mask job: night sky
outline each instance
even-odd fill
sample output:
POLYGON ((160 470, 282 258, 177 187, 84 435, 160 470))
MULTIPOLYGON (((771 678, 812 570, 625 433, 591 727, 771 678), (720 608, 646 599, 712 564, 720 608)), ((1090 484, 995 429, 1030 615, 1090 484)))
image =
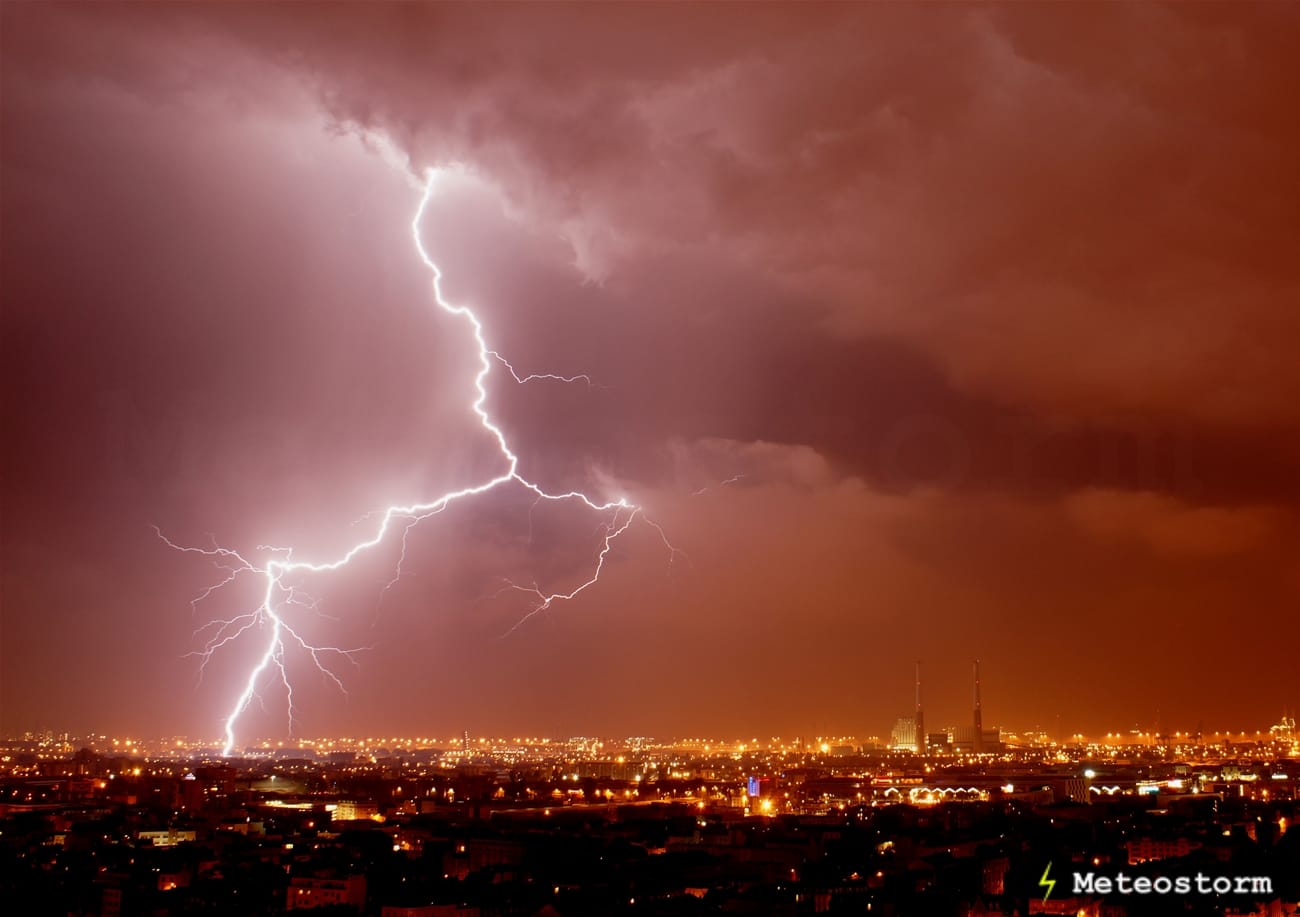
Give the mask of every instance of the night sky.
MULTIPOLYGON (((337 667, 346 696, 292 653, 298 734, 884 735, 911 703, 913 660, 925 660, 928 724, 968 722, 970 660, 983 659, 985 724, 1054 731, 1262 729, 1299 701, 1300 231, 1300 8, 1292 4, 801 6, 68 5, 7 3, 0 7, 3 539, 0 729, 216 736, 261 643, 235 642, 200 673, 195 627, 257 605, 254 579, 190 607, 221 572, 160 542, 228 546, 264 560, 260 545, 294 546, 296 558, 331 557, 373 532, 371 512, 491 478, 501 461, 470 409, 477 362, 465 323, 438 311, 409 230, 424 168, 442 168, 420 232, 452 300, 475 308, 490 343, 522 373, 589 374, 594 384, 515 383, 497 366, 487 402, 534 481, 640 504, 681 553, 672 557, 654 528, 637 524, 615 543, 597 586, 514 627, 531 606, 506 581, 570 589, 591 571, 603 516, 503 487, 412 528, 401 580, 385 592, 400 550, 395 538, 339 573, 303 579, 320 604, 296 620, 312 640, 367 650, 337 667)), ((243 736, 286 736, 284 692, 271 677, 239 725, 243 736)))

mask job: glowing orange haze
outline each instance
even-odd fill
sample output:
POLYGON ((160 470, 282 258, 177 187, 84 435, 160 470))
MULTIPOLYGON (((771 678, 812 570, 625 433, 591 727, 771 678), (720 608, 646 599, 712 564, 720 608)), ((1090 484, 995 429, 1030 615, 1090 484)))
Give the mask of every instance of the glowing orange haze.
MULTIPOLYGON (((969 659, 984 659, 984 724, 1055 730, 1266 728, 1295 696, 1300 380, 1296 214, 1300 136, 1292 88, 1300 25, 1292 5, 683 7, 5 6, 2 35, 3 563, 0 732, 33 728, 216 735, 254 646, 214 662, 196 689, 192 629, 230 605, 186 606, 215 572, 158 544, 151 523, 186 543, 293 544, 309 556, 336 553, 365 512, 480 480, 496 452, 464 405, 476 369, 459 324, 437 313, 407 229, 418 195, 372 139, 383 136, 416 166, 463 164, 425 223, 450 299, 475 305, 494 345, 523 373, 589 374, 593 387, 493 383, 488 395, 532 481, 644 504, 687 556, 668 566, 656 533, 628 531, 600 588, 503 636, 524 609, 502 580, 572 587, 599 547, 590 519, 509 495, 446 511, 411 532, 404 580, 379 599, 396 551, 309 586, 322 600, 312 635, 368 648, 343 697, 321 678, 297 687, 303 733, 882 734, 911 701, 911 661, 926 660, 927 724, 967 721, 969 659)), ((250 708, 249 734, 282 734, 282 705, 269 693, 266 714, 250 708)))

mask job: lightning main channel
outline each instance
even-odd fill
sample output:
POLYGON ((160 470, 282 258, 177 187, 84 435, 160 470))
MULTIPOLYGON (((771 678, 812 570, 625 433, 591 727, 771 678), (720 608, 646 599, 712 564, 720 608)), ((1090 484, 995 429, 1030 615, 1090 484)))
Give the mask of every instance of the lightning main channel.
POLYGON ((567 377, 549 374, 532 374, 521 377, 501 355, 487 346, 481 321, 470 308, 451 303, 441 293, 442 272, 425 249, 419 229, 435 189, 437 170, 427 171, 421 199, 411 223, 412 240, 420 258, 432 276, 432 288, 436 307, 468 324, 477 351, 479 368, 474 378, 475 397, 469 406, 483 428, 497 443, 501 465, 497 474, 475 485, 448 492, 428 501, 390 506, 384 510, 372 537, 356 543, 335 559, 315 561, 296 559, 291 548, 257 546, 268 558, 255 562, 239 552, 222 546, 200 547, 178 545, 158 531, 159 538, 175 550, 207 556, 223 573, 221 580, 211 585, 191 602, 192 608, 246 575, 262 577, 261 601, 254 609, 230 618, 214 618, 195 632, 204 645, 193 654, 200 657, 200 678, 213 655, 245 635, 262 631, 265 636, 263 649, 249 673, 224 722, 223 757, 234 750, 236 722, 258 696, 258 686, 270 672, 276 674, 287 695, 290 730, 294 722, 293 690, 285 650, 295 648, 310 658, 317 669, 343 691, 342 681, 330 664, 344 659, 355 664, 356 649, 314 645, 304 638, 285 616, 294 605, 315 611, 318 603, 296 583, 297 575, 327 573, 343 568, 359 555, 383 543, 392 529, 400 527, 403 559, 407 532, 417 523, 446 509, 452 503, 512 484, 532 492, 538 501, 578 501, 594 512, 605 515, 602 543, 590 575, 570 591, 549 592, 537 586, 524 587, 511 583, 509 587, 531 595, 534 605, 510 631, 557 602, 571 600, 598 581, 613 544, 638 518, 656 531, 668 550, 670 562, 679 552, 669 543, 661 527, 624 497, 602 503, 577 490, 554 494, 519 474, 519 458, 487 409, 487 381, 495 362, 501 364, 519 385, 532 381, 592 382, 586 374, 567 377))

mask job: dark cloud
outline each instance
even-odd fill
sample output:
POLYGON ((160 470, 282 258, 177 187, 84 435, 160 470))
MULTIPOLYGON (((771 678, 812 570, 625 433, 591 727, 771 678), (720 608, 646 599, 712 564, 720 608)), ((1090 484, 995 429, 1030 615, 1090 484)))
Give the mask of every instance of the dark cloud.
POLYGON ((567 232, 580 267, 607 283, 650 251, 700 248, 790 286, 818 319, 849 333, 901 336, 962 386, 1030 407, 1087 416, 1153 412, 1233 423, 1293 424, 1294 361, 1285 345, 1296 333, 1291 311, 1276 308, 1298 294, 1288 243, 1299 136, 1282 87, 1299 38, 1293 9, 1263 5, 1230 16, 1178 9, 879 9, 759 10, 752 21, 720 28, 714 11, 690 11, 664 18, 645 8, 592 17, 526 12, 508 28, 482 13, 391 13, 369 18, 360 29, 272 27, 260 16, 229 17, 229 34, 308 73, 338 118, 384 130, 424 161, 463 160, 499 183, 517 204, 567 232))

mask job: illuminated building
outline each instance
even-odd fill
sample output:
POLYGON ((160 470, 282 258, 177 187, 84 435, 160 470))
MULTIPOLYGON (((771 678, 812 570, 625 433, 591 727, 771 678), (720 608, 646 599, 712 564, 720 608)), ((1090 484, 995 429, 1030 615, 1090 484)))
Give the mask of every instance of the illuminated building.
POLYGON ((168 847, 187 842, 193 842, 197 839, 196 831, 188 830, 166 829, 162 830, 144 830, 137 832, 137 841, 147 841, 155 847, 168 847))
POLYGON ((894 750, 900 750, 915 751, 917 746, 916 733, 916 721, 914 716, 898 716, 895 721, 891 734, 890 748, 894 750))
POLYGON ((929 733, 926 737, 926 749, 927 753, 941 754, 947 754, 953 752, 952 737, 947 731, 943 732, 929 733))
POLYGON ((349 876, 345 878, 297 877, 291 879, 286 895, 286 910, 297 910, 321 907, 352 906, 359 911, 364 908, 366 896, 366 882, 364 876, 349 876))
POLYGON ((1135 865, 1150 861, 1186 857, 1195 849, 1202 845, 1185 837, 1156 838, 1148 836, 1127 840, 1126 845, 1129 865, 1135 865))
POLYGON ((337 804, 332 816, 333 821, 348 821, 372 819, 379 814, 378 806, 372 802, 359 803, 352 800, 341 800, 337 804))

